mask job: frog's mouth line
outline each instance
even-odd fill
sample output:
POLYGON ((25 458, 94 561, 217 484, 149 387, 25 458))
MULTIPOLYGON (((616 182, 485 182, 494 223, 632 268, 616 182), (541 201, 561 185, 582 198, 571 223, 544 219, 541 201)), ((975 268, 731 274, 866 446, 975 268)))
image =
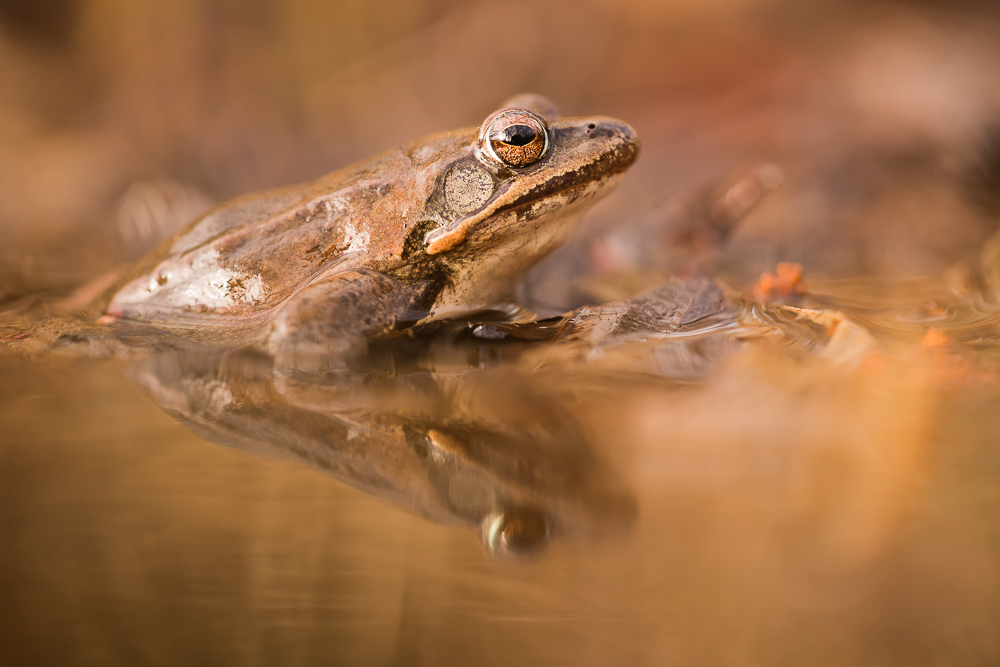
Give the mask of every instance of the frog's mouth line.
POLYGON ((603 154, 600 158, 575 169, 565 171, 549 178, 526 191, 511 202, 494 207, 496 201, 512 187, 514 182, 498 189, 486 206, 478 211, 430 232, 425 242, 425 249, 428 255, 440 254, 455 247, 464 241, 469 230, 480 221, 515 210, 525 210, 532 205, 561 193, 567 193, 577 190, 583 191, 593 187, 596 192, 610 181, 615 180, 633 164, 638 154, 638 145, 634 143, 624 143, 603 154))
POLYGON ((501 216, 508 213, 514 213, 526 219, 543 216, 546 210, 541 208, 538 215, 531 215, 532 208, 539 203, 562 198, 563 201, 559 208, 571 207, 579 200, 598 193, 609 194, 620 178, 624 171, 616 171, 592 180, 573 183, 560 188, 546 188, 544 192, 535 193, 531 196, 526 195, 497 209, 490 216, 501 216))
POLYGON ((536 203, 560 194, 586 190, 595 186, 602 187, 611 181, 617 180, 627 167, 626 166, 613 171, 607 170, 597 176, 591 177, 586 173, 581 179, 579 170, 566 173, 532 189, 517 199, 495 210, 492 215, 500 214, 514 210, 522 210, 536 203))

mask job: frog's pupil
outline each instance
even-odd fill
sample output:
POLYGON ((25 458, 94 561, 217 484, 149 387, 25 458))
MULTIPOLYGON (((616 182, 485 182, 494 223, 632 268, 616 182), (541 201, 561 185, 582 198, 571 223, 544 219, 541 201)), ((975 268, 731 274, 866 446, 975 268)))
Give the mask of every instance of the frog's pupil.
POLYGON ((525 125, 513 125, 505 128, 501 131, 498 140, 504 143, 515 146, 524 146, 532 142, 536 137, 536 133, 534 129, 525 125))

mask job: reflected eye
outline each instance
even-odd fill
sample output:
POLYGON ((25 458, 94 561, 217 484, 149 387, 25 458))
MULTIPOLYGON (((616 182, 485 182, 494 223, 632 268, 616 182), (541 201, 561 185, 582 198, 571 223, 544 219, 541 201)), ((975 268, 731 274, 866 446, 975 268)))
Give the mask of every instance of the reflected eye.
POLYGON ((548 147, 548 138, 546 126, 542 119, 530 111, 518 109, 505 109, 488 118, 480 131, 479 144, 480 150, 502 165, 516 168, 525 167, 535 163, 544 155, 548 147))
POLYGON ((489 554, 496 561, 514 561, 528 559, 539 554, 547 546, 549 538, 549 526, 545 515, 537 510, 526 508, 512 508, 500 513, 491 515, 483 522, 483 541, 489 554))

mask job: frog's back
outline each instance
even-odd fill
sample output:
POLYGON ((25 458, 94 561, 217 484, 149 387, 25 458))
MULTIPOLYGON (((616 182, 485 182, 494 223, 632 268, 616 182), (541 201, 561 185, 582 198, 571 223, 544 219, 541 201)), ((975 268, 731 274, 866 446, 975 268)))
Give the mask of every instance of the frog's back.
POLYGON ((192 222, 171 240, 168 254, 175 255, 184 253, 200 246, 219 236, 237 229, 260 224, 281 213, 295 208, 303 203, 308 194, 299 188, 283 188, 281 189, 242 196, 212 210, 192 222))
POLYGON ((389 154, 371 162, 370 169, 363 164, 331 174, 313 184, 242 197, 217 208, 197 220, 129 272, 105 298, 105 313, 119 322, 173 329, 203 329, 223 328, 234 334, 265 326, 276 307, 319 274, 361 259, 361 250, 368 239, 362 228, 365 192, 383 187, 377 165, 393 159, 389 154))

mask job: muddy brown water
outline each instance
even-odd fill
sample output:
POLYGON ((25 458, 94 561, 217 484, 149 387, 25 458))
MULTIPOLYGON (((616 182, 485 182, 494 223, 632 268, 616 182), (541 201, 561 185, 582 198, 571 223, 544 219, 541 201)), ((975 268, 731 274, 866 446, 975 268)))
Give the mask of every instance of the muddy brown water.
MULTIPOLYGON (((5 353, 2 363, 0 478, 0 588, 4 589, 3 651, 12 664, 402 664, 502 663, 657 664, 667 661, 725 664, 935 664, 944 655, 951 664, 991 664, 1000 654, 996 627, 1000 624, 998 402, 995 378, 919 344, 858 366, 795 358, 764 340, 733 355, 703 383, 582 379, 593 367, 565 365, 545 374, 546 388, 576 382, 577 388, 560 399, 579 421, 603 475, 613 475, 637 508, 618 529, 557 536, 541 556, 517 565, 490 560, 475 529, 413 515, 405 502, 387 502, 340 482, 317 468, 207 442, 168 416, 113 363, 30 364, 5 353)), ((601 504, 581 511, 600 522, 601 504)))

